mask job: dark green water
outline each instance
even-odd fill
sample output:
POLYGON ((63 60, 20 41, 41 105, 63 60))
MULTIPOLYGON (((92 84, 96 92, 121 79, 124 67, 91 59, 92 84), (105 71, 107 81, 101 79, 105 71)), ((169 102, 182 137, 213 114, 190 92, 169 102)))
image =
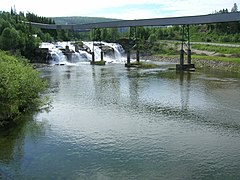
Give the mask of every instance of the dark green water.
POLYGON ((41 70, 43 77, 49 80, 50 86, 46 93, 52 98, 54 107, 50 113, 44 112, 25 118, 30 119, 15 129, 0 133, 0 179, 147 179, 239 179, 240 175, 240 79, 238 74, 225 74, 221 72, 208 72, 178 73, 162 69, 150 70, 127 69, 121 65, 115 64, 102 67, 86 65, 72 66, 61 66, 49 67, 41 70))

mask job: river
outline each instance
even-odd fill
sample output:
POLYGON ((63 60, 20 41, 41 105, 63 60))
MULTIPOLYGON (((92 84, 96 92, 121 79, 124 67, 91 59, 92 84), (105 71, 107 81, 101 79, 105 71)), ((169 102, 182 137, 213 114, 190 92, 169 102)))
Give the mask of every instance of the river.
POLYGON ((163 63, 159 69, 126 69, 123 64, 108 64, 104 66, 93 66, 85 64, 80 64, 76 66, 53 66, 40 69, 42 77, 49 80, 49 87, 46 93, 52 100, 53 109, 49 112, 42 112, 32 115, 25 116, 26 121, 17 127, 0 133, 0 179, 109 179, 205 179, 239 179, 240 173, 240 75, 220 72, 202 71, 178 73, 167 69, 167 65, 163 63))

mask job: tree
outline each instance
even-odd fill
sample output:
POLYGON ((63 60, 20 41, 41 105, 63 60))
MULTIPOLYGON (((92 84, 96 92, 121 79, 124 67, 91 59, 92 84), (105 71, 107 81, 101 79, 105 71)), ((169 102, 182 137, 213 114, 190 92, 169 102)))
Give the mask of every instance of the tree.
POLYGON ((45 33, 42 39, 44 41, 49 42, 53 42, 54 41, 53 37, 50 37, 52 36, 48 33, 45 33))
POLYGON ((1 35, 4 29, 8 27, 10 28, 11 26, 11 24, 7 21, 3 19, 0 19, 0 35, 1 35))
POLYGON ((108 32, 109 34, 109 41, 113 42, 117 42, 116 41, 119 37, 119 32, 118 28, 110 28, 108 32))
POLYGON ((65 30, 61 30, 57 32, 58 36, 57 34, 58 38, 59 39, 63 41, 69 41, 68 33, 69 32, 65 30))
POLYGON ((101 29, 97 28, 98 29, 94 29, 93 32, 94 35, 93 40, 96 41, 101 41, 101 29))
POLYGON ((151 34, 148 39, 149 42, 152 43, 156 42, 157 40, 157 36, 155 34, 151 34))
POLYGON ((19 44, 20 37, 18 31, 15 30, 15 29, 7 27, 7 28, 4 29, 1 36, 0 40, 1 48, 4 50, 11 50, 15 52, 19 44))
POLYGON ((11 15, 14 15, 14 12, 12 6, 11 8, 11 12, 10 10, 11 15))
POLYGON ((103 28, 101 32, 101 37, 103 38, 100 38, 104 41, 107 41, 108 39, 108 30, 105 28, 103 28))
POLYGON ((147 40, 148 39, 150 34, 149 29, 150 28, 141 27, 137 27, 137 37, 142 38, 140 39, 147 40))
POLYGON ((234 3, 234 5, 231 10, 231 12, 238 12, 238 7, 236 3, 234 3))

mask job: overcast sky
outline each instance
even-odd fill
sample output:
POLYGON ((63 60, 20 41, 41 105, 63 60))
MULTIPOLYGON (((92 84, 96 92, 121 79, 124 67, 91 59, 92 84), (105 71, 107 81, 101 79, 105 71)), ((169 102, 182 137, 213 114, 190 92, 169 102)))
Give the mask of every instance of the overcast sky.
POLYGON ((11 7, 16 7, 17 12, 21 11, 25 12, 31 12, 36 14, 40 16, 50 17, 71 16, 79 16, 102 17, 122 19, 138 19, 153 18, 170 17, 179 16, 200 15, 212 13, 216 10, 226 9, 231 10, 235 2, 240 6, 240 1, 232 0, 0 0, 0 11, 10 11, 11 7))

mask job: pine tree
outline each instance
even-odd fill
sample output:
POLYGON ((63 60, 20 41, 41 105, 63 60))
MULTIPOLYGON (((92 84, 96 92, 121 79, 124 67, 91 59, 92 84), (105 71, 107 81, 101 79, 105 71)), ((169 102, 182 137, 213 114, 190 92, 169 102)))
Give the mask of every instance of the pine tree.
POLYGON ((236 3, 234 3, 234 5, 231 10, 231 12, 238 12, 238 7, 236 3))

